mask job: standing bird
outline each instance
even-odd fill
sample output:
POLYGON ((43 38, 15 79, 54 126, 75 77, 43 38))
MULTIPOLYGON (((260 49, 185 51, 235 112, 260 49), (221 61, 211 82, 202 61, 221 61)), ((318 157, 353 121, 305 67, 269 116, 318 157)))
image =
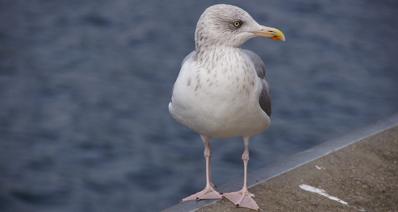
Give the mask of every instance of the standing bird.
POLYGON ((183 201, 206 199, 219 199, 224 196, 238 206, 257 210, 259 207, 253 199, 254 195, 249 192, 247 186, 247 168, 249 157, 249 141, 251 137, 262 132, 270 125, 271 101, 268 84, 266 80, 265 66, 260 57, 251 51, 238 48, 244 43, 251 38, 259 36, 284 41, 284 35, 280 30, 258 24, 248 13, 239 7, 223 4, 217 4, 206 9, 198 20, 195 33, 195 50, 184 58, 180 72, 174 85, 171 101, 169 105, 169 112, 180 123, 199 133, 204 144, 204 155, 206 162, 206 185, 203 190, 183 199, 183 201), (244 175, 243 188, 239 191, 221 195, 215 188, 211 180, 211 170, 210 159, 211 155, 210 138, 225 138, 243 136, 244 150, 242 157, 244 168, 244 175))

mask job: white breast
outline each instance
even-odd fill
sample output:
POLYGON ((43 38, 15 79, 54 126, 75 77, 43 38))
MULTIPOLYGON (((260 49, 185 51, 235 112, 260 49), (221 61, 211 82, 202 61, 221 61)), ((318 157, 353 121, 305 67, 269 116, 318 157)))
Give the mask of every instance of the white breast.
POLYGON ((172 101, 169 105, 169 111, 179 122, 187 126, 201 134, 214 137, 250 136, 259 133, 269 126, 270 122, 269 117, 261 109, 258 102, 261 89, 261 81, 257 76, 253 64, 249 63, 241 53, 239 49, 233 48, 228 48, 224 49, 218 49, 213 52, 208 52, 209 56, 204 58, 196 58, 193 56, 187 60, 183 64, 178 77, 174 85, 172 101))

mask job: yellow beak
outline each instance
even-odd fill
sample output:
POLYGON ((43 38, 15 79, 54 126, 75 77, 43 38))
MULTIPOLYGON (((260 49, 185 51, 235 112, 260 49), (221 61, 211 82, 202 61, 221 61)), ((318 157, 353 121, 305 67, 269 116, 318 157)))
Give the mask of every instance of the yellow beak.
POLYGON ((261 30, 258 31, 254 31, 253 34, 257 36, 265 37, 269 38, 273 40, 285 41, 285 37, 282 31, 278 29, 270 27, 262 26, 261 30))

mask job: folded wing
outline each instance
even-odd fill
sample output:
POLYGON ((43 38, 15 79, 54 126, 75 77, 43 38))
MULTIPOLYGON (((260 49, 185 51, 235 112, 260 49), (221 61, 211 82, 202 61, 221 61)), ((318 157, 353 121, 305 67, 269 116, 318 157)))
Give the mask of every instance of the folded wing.
POLYGON ((243 50, 244 53, 250 58, 254 65, 257 73, 257 76, 261 79, 262 83, 262 90, 259 97, 259 102, 260 106, 265 113, 269 116, 271 116, 271 98, 268 84, 266 78, 266 72, 265 65, 261 58, 256 54, 253 52, 249 50, 243 50))

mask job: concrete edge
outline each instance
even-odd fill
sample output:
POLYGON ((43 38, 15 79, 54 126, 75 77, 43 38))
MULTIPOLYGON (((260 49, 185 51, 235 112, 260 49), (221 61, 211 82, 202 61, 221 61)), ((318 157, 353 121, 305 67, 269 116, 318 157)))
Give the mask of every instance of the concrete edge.
MULTIPOLYGON (((358 142, 366 138, 392 128, 398 125, 398 114, 394 114, 388 118, 377 122, 373 125, 353 132, 338 138, 329 140, 307 150, 300 152, 282 160, 280 160, 266 167, 250 172, 248 182, 251 187, 265 182, 271 179, 310 162, 358 142)), ((203 200, 201 201, 182 202, 163 210, 165 212, 179 212, 194 211, 208 205, 214 204, 218 200, 203 200)), ((219 189, 225 191, 231 191, 238 190, 241 186, 241 177, 238 176, 228 182, 228 183, 219 186, 219 189)))

